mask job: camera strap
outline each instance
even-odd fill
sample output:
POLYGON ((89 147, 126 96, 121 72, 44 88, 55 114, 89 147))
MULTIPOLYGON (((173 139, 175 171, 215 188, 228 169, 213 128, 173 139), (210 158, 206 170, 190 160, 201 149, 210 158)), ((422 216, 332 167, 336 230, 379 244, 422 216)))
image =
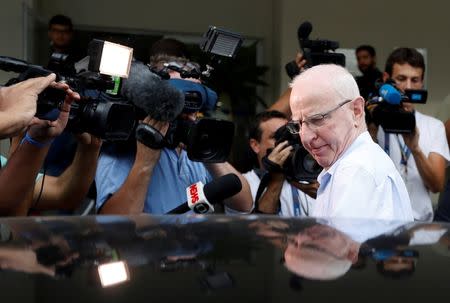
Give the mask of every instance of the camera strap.
MULTIPOLYGON (((399 147, 401 155, 401 159, 400 164, 405 166, 406 167, 407 166, 407 162, 411 154, 411 151, 406 144, 407 143, 402 144, 399 139, 398 134, 396 137, 399 147)), ((384 149, 386 153, 390 156, 390 135, 389 133, 385 133, 385 144, 384 149)))
POLYGON ((270 174, 269 172, 265 172, 261 177, 260 174, 257 173, 258 177, 260 177, 260 181, 257 192, 255 198, 254 204, 255 204, 253 213, 263 213, 259 211, 259 200, 267 186, 270 180, 270 174))

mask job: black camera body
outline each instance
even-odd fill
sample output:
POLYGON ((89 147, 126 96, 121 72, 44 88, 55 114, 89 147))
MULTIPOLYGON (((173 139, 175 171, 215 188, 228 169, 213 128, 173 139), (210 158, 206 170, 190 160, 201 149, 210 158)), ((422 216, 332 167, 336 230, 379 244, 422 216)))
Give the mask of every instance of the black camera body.
MULTIPOLYGON (((282 126, 274 133, 275 145, 276 146, 282 142, 287 141, 289 145, 293 147, 293 153, 285 160, 282 170, 288 181, 307 182, 315 181, 322 170, 322 168, 302 145, 300 140, 299 135, 290 133, 286 126, 282 126)), ((269 155, 272 150, 268 150, 269 155)))
POLYGON ((366 108, 373 122, 377 125, 381 125, 386 133, 411 133, 415 131, 416 125, 415 117, 413 112, 409 112, 403 109, 402 104, 404 102, 419 104, 425 104, 427 99, 428 94, 426 90, 406 90, 402 92, 396 88, 392 81, 380 85, 379 96, 375 97, 368 101, 366 108))
MULTIPOLYGON (((301 24, 298 29, 297 32, 299 44, 303 54, 303 58, 307 61, 307 66, 309 67, 321 64, 337 64, 345 67, 345 55, 343 54, 334 52, 339 46, 339 42, 335 41, 319 39, 313 40, 309 39, 309 36, 312 30, 312 24, 306 21, 301 24)), ((300 73, 300 71, 295 61, 291 61, 285 65, 285 69, 288 75, 291 79, 300 73)))
POLYGON ((205 163, 218 163, 225 162, 230 154, 234 133, 234 125, 231 121, 209 118, 205 118, 195 121, 191 121, 180 119, 171 122, 168 131, 164 137, 160 132, 149 125, 140 123, 136 129, 136 137, 140 142, 149 147, 155 149, 165 148, 174 149, 182 142, 186 147, 187 154, 190 160, 205 163))
MULTIPOLYGON (((135 107, 124 98, 116 97, 112 102, 109 97, 99 98, 99 96, 106 96, 106 91, 112 91, 117 88, 120 78, 116 77, 117 82, 112 77, 97 71, 91 71, 85 70, 78 73, 66 62, 67 56, 59 54, 53 54, 49 66, 56 70, 47 69, 41 66, 29 64, 28 62, 14 58, 0 56, 0 69, 19 73, 18 77, 9 80, 6 85, 11 85, 31 78, 45 76, 56 73, 56 81, 64 81, 72 88, 83 96, 85 91, 90 91, 94 97, 83 97, 80 101, 72 104, 66 129, 75 133, 87 132, 106 140, 112 141, 119 140, 127 140, 134 129, 135 123, 135 107)), ((36 116, 41 119, 53 121, 58 118, 61 106, 65 97, 65 92, 48 86, 38 97, 36 116)), ((96 61, 102 59, 91 56, 88 61, 96 61)), ((103 42, 99 40, 93 40, 90 45, 96 44, 103 42)))

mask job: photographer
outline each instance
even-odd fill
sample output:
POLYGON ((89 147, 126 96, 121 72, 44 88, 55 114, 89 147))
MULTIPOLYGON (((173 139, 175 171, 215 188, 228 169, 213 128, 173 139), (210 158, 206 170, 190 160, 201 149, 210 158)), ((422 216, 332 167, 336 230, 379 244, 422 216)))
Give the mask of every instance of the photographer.
MULTIPOLYGON (((402 106, 405 111, 414 113, 416 128, 412 133, 399 135, 386 133, 379 127, 377 136, 379 144, 391 158, 406 184, 410 198, 415 220, 426 221, 431 221, 433 217, 433 211, 430 192, 436 193, 444 190, 445 169, 450 159, 448 144, 446 140, 445 129, 442 122, 430 116, 425 115, 415 110, 414 103, 402 102, 402 106)), ((398 48, 391 53, 387 60, 383 80, 392 79, 395 83, 397 88, 403 92, 407 89, 422 89, 425 69, 424 57, 416 50, 411 48, 398 48)))
MULTIPOLYGON (((55 75, 53 74, 47 77, 31 79, 7 88, 10 92, 20 89, 29 102, 33 101, 35 108, 38 94, 51 83, 52 87, 66 91, 66 97, 60 109, 60 114, 55 121, 42 120, 30 115, 30 121, 26 127, 26 133, 22 136, 16 136, 12 141, 9 160, 0 172, 0 180, 2 185, 0 189, 0 212, 5 215, 27 215, 31 208, 43 209, 60 208, 73 208, 79 203, 86 193, 89 186, 92 181, 97 157, 101 142, 97 139, 87 134, 83 134, 80 139, 83 143, 78 150, 76 159, 63 175, 57 178, 38 174, 49 147, 54 138, 61 134, 67 123, 72 102, 79 99, 79 95, 71 90, 67 84, 54 83, 55 75)), ((20 104, 23 100, 15 100, 20 104)), ((36 109, 30 112, 34 115, 36 109)))
POLYGON ((360 92, 361 96, 366 100, 373 96, 377 95, 378 91, 376 87, 376 83, 381 80, 382 76, 382 72, 376 67, 376 52, 374 47, 370 45, 361 45, 356 48, 355 53, 357 60, 358 68, 362 74, 355 79, 358 85, 360 92))
POLYGON ((317 179, 320 184, 317 194, 317 198, 311 211, 311 216, 320 217, 368 218, 375 219, 400 220, 408 221, 413 219, 409 198, 404 184, 398 172, 392 162, 379 146, 373 142, 367 130, 365 121, 364 100, 360 95, 356 82, 351 74, 343 67, 333 64, 316 65, 305 71, 294 79, 290 99, 292 118, 287 125, 292 134, 298 134, 303 146, 314 158, 323 169, 317 179))
MULTIPOLYGON (((138 141, 136 149, 130 148, 121 151, 114 148, 101 154, 99 162, 99 167, 96 174, 97 196, 96 208, 100 214, 137 214, 141 213, 164 214, 179 206, 186 201, 186 187, 199 181, 205 184, 212 180, 212 177, 218 177, 230 173, 238 175, 242 183, 242 188, 241 192, 225 201, 226 208, 240 212, 250 212, 252 204, 250 190, 244 177, 237 172, 229 163, 210 163, 206 164, 190 160, 182 143, 173 149, 165 147, 161 149, 150 148, 138 141)), ((165 63, 176 61, 180 66, 184 66, 189 61, 180 54, 159 50, 159 53, 154 53, 151 62, 152 68, 157 69, 165 63)), ((196 119, 202 104, 194 104, 190 102, 185 102, 182 113, 178 115, 178 119, 192 121, 196 119)), ((142 121, 151 126, 165 136, 169 127, 169 121, 159 121, 151 117, 150 112, 155 109, 147 109, 146 118, 142 121)), ((180 73, 170 69, 169 74, 170 78, 181 78, 180 73)), ((185 79, 185 81, 200 82, 196 79, 185 79)), ((135 104, 142 109, 146 108, 143 104, 135 104)))
POLYGON ((249 183, 252 193, 253 200, 255 204, 255 212, 269 214, 279 214, 283 216, 308 216, 317 191, 318 183, 304 184, 297 182, 288 182, 285 175, 281 169, 285 162, 293 151, 293 147, 286 141, 284 141, 275 146, 275 140, 274 135, 277 130, 285 125, 288 121, 285 115, 277 111, 266 111, 256 115, 249 129, 249 144, 256 158, 258 167, 244 174, 244 176, 249 183), (264 168, 263 159, 266 155, 275 166, 279 167, 279 171, 266 171, 264 168))

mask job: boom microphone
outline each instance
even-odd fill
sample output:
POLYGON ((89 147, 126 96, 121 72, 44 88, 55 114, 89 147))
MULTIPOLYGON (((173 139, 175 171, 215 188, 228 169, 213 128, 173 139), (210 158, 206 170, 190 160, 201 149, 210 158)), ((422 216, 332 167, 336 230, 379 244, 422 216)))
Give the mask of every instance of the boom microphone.
POLYGON ((129 77, 122 82, 121 94, 136 106, 145 111, 146 114, 158 121, 172 121, 180 114, 184 106, 184 95, 178 90, 155 74, 150 71, 149 67, 138 61, 134 61, 131 65, 129 77))
POLYGON ((209 213, 214 212, 213 204, 222 202, 223 200, 232 196, 240 192, 242 188, 242 184, 237 175, 231 173, 220 177, 210 182, 203 186, 202 182, 198 182, 186 188, 188 200, 187 201, 166 214, 181 214, 192 210, 196 213, 209 213))

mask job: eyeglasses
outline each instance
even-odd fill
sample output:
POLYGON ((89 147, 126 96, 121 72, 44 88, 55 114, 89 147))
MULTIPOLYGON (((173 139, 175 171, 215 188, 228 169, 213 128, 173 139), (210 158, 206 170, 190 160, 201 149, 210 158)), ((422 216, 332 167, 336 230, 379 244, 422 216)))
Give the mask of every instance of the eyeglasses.
POLYGON ((291 134, 299 134, 301 130, 302 125, 305 124, 312 130, 315 130, 324 125, 326 120, 330 115, 332 113, 340 108, 344 105, 354 100, 350 99, 342 102, 332 109, 328 111, 323 113, 315 114, 307 118, 306 118, 302 121, 297 120, 293 120, 289 121, 286 125, 287 128, 291 134))

